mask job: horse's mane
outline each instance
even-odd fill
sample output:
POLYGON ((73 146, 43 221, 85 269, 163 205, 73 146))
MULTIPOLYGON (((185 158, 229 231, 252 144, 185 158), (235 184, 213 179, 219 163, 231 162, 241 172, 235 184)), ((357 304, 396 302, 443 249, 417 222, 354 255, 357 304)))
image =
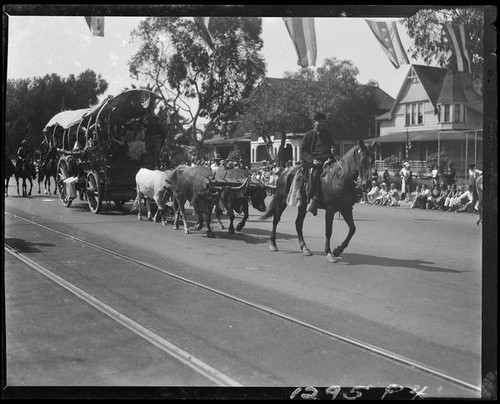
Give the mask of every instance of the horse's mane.
POLYGON ((332 177, 333 181, 341 183, 346 179, 353 176, 353 174, 357 173, 359 169, 360 157, 362 154, 358 152, 361 146, 355 146, 347 152, 336 162, 332 164, 325 170, 324 174, 332 177))

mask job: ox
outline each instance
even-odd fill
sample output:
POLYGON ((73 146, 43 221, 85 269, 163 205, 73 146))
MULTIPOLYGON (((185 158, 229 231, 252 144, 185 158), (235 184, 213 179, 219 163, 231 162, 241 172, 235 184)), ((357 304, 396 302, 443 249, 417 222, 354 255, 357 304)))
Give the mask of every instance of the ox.
POLYGON ((175 229, 179 229, 179 214, 182 218, 186 235, 190 233, 189 227, 187 223, 184 206, 187 200, 190 202, 195 214, 198 218, 198 222, 193 229, 200 230, 205 222, 207 226, 207 237, 211 238, 215 237, 211 228, 211 216, 215 202, 218 198, 217 192, 213 189, 213 174, 210 169, 202 166, 198 166, 190 167, 185 165, 181 165, 174 169, 170 177, 171 184, 174 197, 175 213, 174 223, 175 229))
POLYGON ((153 199, 158 208, 153 221, 156 221, 159 215, 162 220, 162 224, 166 225, 165 212, 166 202, 171 194, 171 186, 168 178, 170 173, 157 170, 150 170, 142 167, 136 174, 136 184, 137 196, 131 211, 138 210, 138 220, 142 220, 141 211, 141 202, 144 197, 148 213, 148 220, 153 220, 151 217, 151 209, 150 205, 153 199))
MULTIPOLYGON (((236 231, 241 231, 245 225, 249 215, 249 200, 254 208, 261 212, 265 212, 266 208, 265 199, 267 195, 267 189, 265 185, 259 181, 251 177, 244 169, 238 168, 225 169, 222 165, 216 172, 215 179, 219 185, 225 181, 232 182, 239 182, 244 184, 240 187, 236 188, 227 187, 223 187, 220 197, 221 205, 225 208, 229 215, 230 222, 229 229, 229 233, 234 234, 235 230, 233 222, 235 218, 235 211, 240 214, 243 213, 243 217, 236 227, 236 231)), ((216 214, 220 229, 225 229, 220 219, 221 207, 216 205, 216 214)))

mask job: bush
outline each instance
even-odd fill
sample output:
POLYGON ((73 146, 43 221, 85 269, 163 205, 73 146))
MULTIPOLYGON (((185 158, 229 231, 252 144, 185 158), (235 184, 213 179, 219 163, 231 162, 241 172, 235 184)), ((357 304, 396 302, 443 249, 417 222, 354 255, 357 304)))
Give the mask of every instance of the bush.
MULTIPOLYGON (((438 153, 429 154, 426 160, 426 166, 429 172, 432 170, 434 166, 437 166, 438 157, 438 153)), ((440 152, 439 155, 439 164, 438 171, 440 172, 444 172, 449 162, 449 160, 445 152, 440 152)))
POLYGON ((397 157, 394 155, 392 155, 384 159, 384 166, 390 168, 388 169, 397 170, 401 170, 403 166, 401 160, 397 157))

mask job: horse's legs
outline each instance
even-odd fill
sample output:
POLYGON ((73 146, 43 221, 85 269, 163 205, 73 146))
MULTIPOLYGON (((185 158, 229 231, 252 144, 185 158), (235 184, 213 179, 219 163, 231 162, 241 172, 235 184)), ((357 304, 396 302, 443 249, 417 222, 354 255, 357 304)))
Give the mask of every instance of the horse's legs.
POLYGON ((33 183, 32 179, 30 178, 29 177, 30 188, 28 193, 28 197, 30 197, 32 193, 33 183))
POLYGON ((237 226, 236 229, 237 231, 241 231, 245 225, 247 220, 249 216, 249 211, 248 202, 247 202, 243 204, 243 218, 237 226))
POLYGON ((229 232, 230 234, 234 234, 235 233, 234 222, 235 216, 234 211, 232 207, 227 208, 229 216, 230 223, 229 228, 229 232))
POLYGON ((325 252, 327 256, 328 261, 333 263, 336 262, 335 258, 333 254, 330 249, 330 242, 333 231, 333 222, 334 216, 336 212, 335 211, 331 209, 327 209, 326 211, 325 218, 325 238, 326 236, 325 245, 325 252))
POLYGON ((304 240, 303 233, 303 225, 304 219, 306 215, 306 210, 305 206, 301 206, 298 208, 298 212, 297 217, 295 223, 296 231, 298 236, 300 249, 302 250, 304 256, 311 256, 312 254, 308 247, 307 246, 304 240))
POLYGON ((278 202, 274 208, 273 219, 273 225, 270 239, 270 243, 269 247, 270 251, 278 251, 278 249, 276 243, 276 234, 277 226, 286 207, 286 203, 281 203, 280 205, 278 202))
POLYGON ((211 213, 213 209, 214 208, 209 208, 204 214, 205 220, 207 227, 207 237, 210 238, 215 238, 215 236, 211 228, 211 213))
POLYGON ((16 176, 15 178, 16 180, 17 190, 18 196, 20 196, 19 181, 19 177, 16 176))
POLYGON ((349 231, 347 236, 340 246, 338 246, 334 249, 333 254, 336 257, 340 256, 340 255, 348 245, 356 230, 356 226, 355 226, 353 217, 352 206, 351 208, 340 211, 342 215, 349 228, 349 231))

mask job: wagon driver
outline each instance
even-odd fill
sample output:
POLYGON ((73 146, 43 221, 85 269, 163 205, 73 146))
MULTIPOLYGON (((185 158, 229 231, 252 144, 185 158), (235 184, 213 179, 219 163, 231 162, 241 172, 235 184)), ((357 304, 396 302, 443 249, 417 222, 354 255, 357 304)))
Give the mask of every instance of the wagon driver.
POLYGON ((147 126, 145 136, 146 149, 146 153, 148 160, 148 166, 152 169, 156 170, 160 169, 161 164, 160 159, 160 153, 165 139, 163 127, 158 116, 154 115, 153 111, 149 111, 146 116, 146 122, 147 126))
POLYGON ((315 216, 317 213, 318 204, 320 195, 320 179, 324 163, 334 159, 335 145, 333 141, 333 136, 330 135, 326 129, 326 115, 321 112, 317 112, 314 117, 314 128, 305 134, 301 151, 301 160, 302 164, 309 174, 309 186, 307 211, 311 212, 315 216))

